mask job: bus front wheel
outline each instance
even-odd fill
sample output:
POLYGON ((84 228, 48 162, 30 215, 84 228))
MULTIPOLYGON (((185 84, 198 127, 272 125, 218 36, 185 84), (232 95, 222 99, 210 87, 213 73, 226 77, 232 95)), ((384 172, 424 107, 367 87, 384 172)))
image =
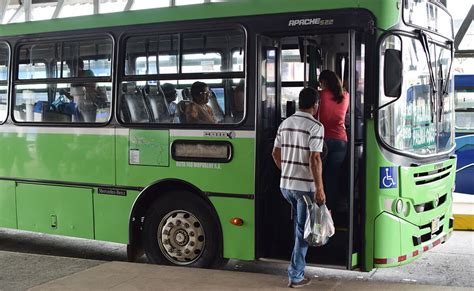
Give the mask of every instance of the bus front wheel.
POLYGON ((204 200, 190 194, 184 194, 175 192, 155 201, 152 206, 148 211, 144 224, 143 237, 144 249, 147 257, 152 263, 174 265, 189 266, 207 268, 218 265, 221 260, 221 238, 218 225, 211 213, 211 208, 204 200))

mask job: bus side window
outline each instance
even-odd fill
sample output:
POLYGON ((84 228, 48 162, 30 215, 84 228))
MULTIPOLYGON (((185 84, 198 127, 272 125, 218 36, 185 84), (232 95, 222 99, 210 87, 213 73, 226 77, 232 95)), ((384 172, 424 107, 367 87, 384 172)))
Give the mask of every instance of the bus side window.
MULTIPOLYGON (((159 33, 142 35, 135 35, 124 38, 125 56, 125 69, 121 78, 123 83, 133 83, 139 86, 143 86, 143 98, 146 103, 150 117, 150 123, 159 124, 191 123, 206 126, 219 123, 236 123, 236 118, 232 118, 232 84, 245 83, 245 70, 243 66, 245 41, 245 34, 241 29, 230 28, 225 31, 204 31, 164 34, 159 33), (205 92, 194 92, 197 96, 191 97, 190 87, 198 82, 207 84, 205 92), (203 93, 207 94, 207 101, 198 99, 203 93), (232 62, 228 61, 232 55, 232 62)), ((124 108, 124 122, 132 104, 123 104, 119 107, 124 108)), ((130 103, 130 93, 122 98, 122 102, 130 103)))

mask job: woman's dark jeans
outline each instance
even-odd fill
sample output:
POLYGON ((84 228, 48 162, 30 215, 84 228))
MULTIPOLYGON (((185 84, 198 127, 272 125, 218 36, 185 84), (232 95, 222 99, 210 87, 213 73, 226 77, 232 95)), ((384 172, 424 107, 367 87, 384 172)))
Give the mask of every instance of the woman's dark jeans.
POLYGON ((341 185, 345 185, 346 178, 341 175, 345 172, 343 164, 347 153, 347 142, 345 141, 333 139, 326 139, 325 142, 328 149, 328 153, 323 163, 323 183, 326 196, 326 203, 329 209, 336 210, 336 206, 346 200, 342 196, 345 192, 341 185))

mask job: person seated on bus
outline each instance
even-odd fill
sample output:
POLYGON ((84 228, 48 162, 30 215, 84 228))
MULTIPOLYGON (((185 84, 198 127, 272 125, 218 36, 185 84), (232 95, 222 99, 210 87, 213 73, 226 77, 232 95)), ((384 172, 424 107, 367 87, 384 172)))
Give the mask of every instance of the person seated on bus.
POLYGON ((167 104, 171 122, 175 123, 179 122, 177 114, 177 103, 175 102, 177 98, 177 92, 176 88, 173 84, 169 83, 166 83, 162 85, 162 89, 165 96, 165 99, 167 104))
MULTIPOLYGON (((107 102, 106 92, 102 89, 97 87, 95 81, 90 83, 71 83, 70 91, 62 90, 59 92, 75 103, 77 107, 77 111, 72 121, 85 122, 95 122, 97 110, 98 107, 103 107, 107 102)), ((70 76, 84 78, 95 76, 92 70, 84 69, 84 61, 80 57, 76 61, 72 60, 65 61, 70 71, 70 76)))
POLYGON ((232 114, 234 123, 235 122, 239 122, 243 119, 244 115, 244 100, 245 96, 244 91, 244 82, 240 82, 236 87, 234 90, 233 95, 233 107, 232 114))
POLYGON ((191 89, 192 102, 186 104, 185 113, 185 118, 187 123, 209 124, 213 124, 217 122, 211 107, 207 105, 211 92, 207 84, 203 82, 198 81, 192 84, 191 89))
POLYGON ((327 156, 323 163, 323 179, 327 195, 327 200, 328 208, 336 210, 343 210, 344 206, 344 197, 341 197, 341 191, 346 190, 340 187, 341 175, 341 170, 346 156, 347 148, 347 136, 344 122, 346 113, 349 105, 349 96, 348 92, 344 90, 340 78, 333 72, 329 70, 323 70, 319 77, 320 89, 321 87, 320 96, 319 120, 323 124, 325 131, 324 140, 327 146, 328 150, 327 156))

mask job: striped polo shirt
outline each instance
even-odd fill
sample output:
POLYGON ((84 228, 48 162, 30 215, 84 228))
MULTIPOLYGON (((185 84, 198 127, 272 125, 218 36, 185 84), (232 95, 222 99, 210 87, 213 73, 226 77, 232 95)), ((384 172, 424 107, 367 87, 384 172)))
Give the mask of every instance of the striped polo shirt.
POLYGON ((276 140, 275 138, 274 146, 281 149, 281 164, 282 170, 281 174, 280 187, 285 189, 309 192, 315 192, 315 185, 309 165, 310 152, 322 152, 323 148, 324 130, 324 126, 310 114, 298 110, 295 114, 283 121, 278 130, 276 140))

